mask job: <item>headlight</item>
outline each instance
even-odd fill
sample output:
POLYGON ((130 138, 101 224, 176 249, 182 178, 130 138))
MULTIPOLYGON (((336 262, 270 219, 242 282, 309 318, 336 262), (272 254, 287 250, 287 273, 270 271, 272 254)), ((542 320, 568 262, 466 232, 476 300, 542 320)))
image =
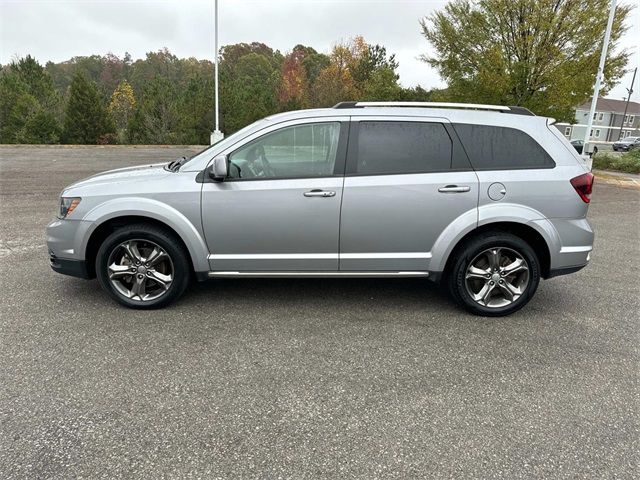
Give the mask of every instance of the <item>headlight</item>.
POLYGON ((60 197, 60 203, 59 218, 63 219, 69 216, 75 209, 81 201, 81 197, 60 197))

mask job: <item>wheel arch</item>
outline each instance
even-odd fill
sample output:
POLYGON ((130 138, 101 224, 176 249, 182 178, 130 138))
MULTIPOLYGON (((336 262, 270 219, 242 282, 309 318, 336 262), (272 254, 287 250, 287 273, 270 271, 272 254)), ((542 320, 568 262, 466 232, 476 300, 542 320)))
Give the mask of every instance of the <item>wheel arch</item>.
POLYGON ((82 244, 82 249, 90 274, 95 276, 95 257, 99 247, 106 237, 117 228, 137 223, 153 224, 167 230, 176 236, 187 253, 191 262, 194 272, 209 271, 208 259, 208 251, 205 241, 196 227, 181 213, 172 207, 155 200, 145 199, 141 203, 140 199, 120 199, 111 204, 104 204, 88 213, 83 220, 90 222, 92 228, 85 234, 82 244))
POLYGON ((513 221, 496 221, 481 225, 476 228, 469 231, 462 235, 451 249, 444 264, 443 275, 447 275, 451 268, 457 253, 469 239, 478 236, 491 232, 500 232, 509 233, 517 236, 529 244, 536 253, 540 262, 541 272, 542 279, 549 276, 551 261, 551 251, 548 242, 543 234, 538 229, 538 224, 524 223, 513 221))

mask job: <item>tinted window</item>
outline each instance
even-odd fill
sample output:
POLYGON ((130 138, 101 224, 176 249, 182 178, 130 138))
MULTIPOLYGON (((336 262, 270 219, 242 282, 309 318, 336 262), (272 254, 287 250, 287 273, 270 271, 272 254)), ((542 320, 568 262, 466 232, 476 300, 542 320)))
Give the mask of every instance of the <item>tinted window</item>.
POLYGON ((340 122, 330 122, 287 127, 265 135, 247 144, 231 154, 229 158, 230 164, 229 173, 231 178, 254 179, 331 176, 334 172, 340 129, 340 122))
POLYGON ((555 163, 549 155, 534 139, 524 132, 511 128, 481 125, 457 124, 454 127, 464 146, 473 167, 478 170, 506 169, 551 168, 555 167, 555 163))
POLYGON ((417 122, 390 122, 366 121, 359 122, 355 170, 357 174, 388 174, 417 173, 447 171, 451 168, 452 154, 452 142, 446 130, 442 124, 417 122))

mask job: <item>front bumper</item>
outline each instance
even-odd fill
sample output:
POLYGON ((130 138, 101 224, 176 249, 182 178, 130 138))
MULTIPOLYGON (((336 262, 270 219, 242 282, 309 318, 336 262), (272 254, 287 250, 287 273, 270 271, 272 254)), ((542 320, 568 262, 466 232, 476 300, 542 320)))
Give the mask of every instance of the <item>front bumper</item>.
POLYGON ((56 219, 47 226, 46 233, 46 238, 50 259, 50 265, 53 270, 59 273, 81 278, 92 278, 86 261, 84 257, 84 249, 82 246, 82 240, 86 235, 86 230, 90 223, 78 220, 66 220, 56 219))
POLYGON ((86 279, 91 278, 87 268, 86 261, 82 260, 75 260, 58 258, 54 255, 50 254, 50 265, 52 269, 58 273, 75 277, 86 279))

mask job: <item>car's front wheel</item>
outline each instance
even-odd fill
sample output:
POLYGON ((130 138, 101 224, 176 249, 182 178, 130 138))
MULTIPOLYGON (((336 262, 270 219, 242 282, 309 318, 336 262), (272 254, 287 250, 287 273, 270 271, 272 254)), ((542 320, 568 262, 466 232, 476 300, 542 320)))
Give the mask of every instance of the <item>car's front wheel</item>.
POLYGON ((118 302, 128 307, 142 309, 163 307, 177 299, 187 287, 190 277, 190 265, 188 257, 181 244, 172 233, 156 226, 144 224, 137 224, 120 228, 107 237, 98 251, 96 261, 96 273, 101 286, 118 302))
POLYGON ((453 298, 470 312, 486 316, 501 316, 510 314, 522 308, 533 296, 539 283, 540 275, 540 267, 537 255, 528 243, 513 234, 498 232, 493 232, 488 234, 470 239, 460 249, 449 276, 449 288, 453 298))

